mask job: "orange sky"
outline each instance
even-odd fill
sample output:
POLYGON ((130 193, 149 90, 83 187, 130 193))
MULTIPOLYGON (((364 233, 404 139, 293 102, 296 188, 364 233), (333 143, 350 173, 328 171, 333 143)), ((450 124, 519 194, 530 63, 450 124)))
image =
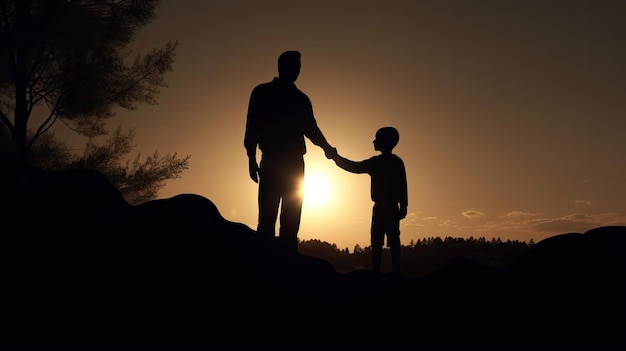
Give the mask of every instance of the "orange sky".
MULTIPOLYGON (((430 236, 479 237, 538 241, 554 234, 585 231, 602 225, 626 225, 626 137, 626 26, 624 1, 460 1, 250 1, 168 0, 158 7, 156 19, 139 33, 132 53, 141 54, 170 40, 180 42, 173 71, 165 76, 169 87, 162 90, 156 106, 143 105, 134 111, 121 110, 108 126, 137 129, 135 152, 191 155, 190 166, 179 179, 169 182, 159 196, 165 198, 184 193, 200 194, 212 200, 225 218, 256 228, 256 184, 249 180, 243 138, 248 100, 251 88, 276 76, 276 58, 284 50, 299 50, 302 54, 302 71, 296 85, 310 96, 319 125, 331 144, 344 156, 359 161, 375 154, 372 145, 375 131, 382 126, 395 126, 402 136, 395 151, 406 163, 409 192, 409 214, 400 227, 402 243, 430 236)), ((368 175, 354 175, 341 170, 309 141, 306 159, 307 174, 319 173, 328 179, 331 190, 328 206, 314 207, 305 200, 300 239, 321 239, 352 251, 355 244, 368 247, 371 206, 368 175)))

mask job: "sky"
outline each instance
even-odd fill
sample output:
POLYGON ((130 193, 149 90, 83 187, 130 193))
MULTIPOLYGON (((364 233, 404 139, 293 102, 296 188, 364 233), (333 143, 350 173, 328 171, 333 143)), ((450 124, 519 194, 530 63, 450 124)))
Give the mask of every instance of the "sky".
MULTIPOLYGON (((155 105, 141 105, 135 111, 119 110, 108 126, 136 130, 134 153, 191 155, 188 169, 161 190, 159 199, 186 193, 200 194, 214 202, 225 219, 257 228, 257 185, 249 178, 247 158, 243 142, 248 101, 252 88, 277 76, 276 58, 285 50, 299 50, 302 55, 302 70, 296 85, 311 98, 318 125, 328 140, 345 157, 358 161, 376 155, 372 142, 377 128, 394 125, 400 132, 400 141, 394 152, 405 162, 409 193, 408 215, 401 223, 402 245, 428 237, 496 238, 537 242, 552 235, 584 231, 606 225, 626 225, 626 36, 626 1, 482 0, 469 1, 275 0, 165 0, 157 9, 155 19, 139 32, 131 48, 136 55, 178 40, 177 58, 155 105)), ((299 239, 316 239, 336 244, 339 249, 369 246, 371 211, 369 175, 344 172, 325 157, 323 151, 307 140, 305 183, 313 183, 314 177, 326 182, 326 187, 305 193, 299 239), (315 195, 326 194, 318 203, 315 195)))

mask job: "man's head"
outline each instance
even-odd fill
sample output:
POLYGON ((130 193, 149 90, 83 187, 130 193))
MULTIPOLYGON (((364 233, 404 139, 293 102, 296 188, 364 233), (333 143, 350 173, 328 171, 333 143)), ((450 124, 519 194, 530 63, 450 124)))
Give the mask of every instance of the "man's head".
POLYGON ((286 80, 292 83, 296 81, 299 75, 301 66, 301 62, 300 60, 301 56, 300 52, 296 51, 285 51, 279 56, 278 61, 278 66, 279 78, 286 80))
POLYGON ((392 127, 383 127, 378 130, 376 134, 375 140, 373 141, 375 150, 382 151, 390 151, 398 144, 399 140, 399 133, 396 128, 392 127))

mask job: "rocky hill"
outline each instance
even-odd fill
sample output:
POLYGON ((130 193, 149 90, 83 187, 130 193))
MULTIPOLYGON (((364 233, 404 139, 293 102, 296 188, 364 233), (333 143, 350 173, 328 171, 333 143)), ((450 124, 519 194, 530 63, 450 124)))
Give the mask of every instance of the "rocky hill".
POLYGON ((249 349, 353 349, 374 348, 419 350, 432 347, 459 349, 560 349, 567 348, 620 349, 626 346, 626 287, 626 227, 614 226, 597 228, 584 233, 564 233, 540 241, 508 269, 495 271, 464 258, 453 259, 438 270, 420 279, 373 274, 365 269, 340 275, 327 261, 286 251, 278 240, 261 240, 250 227, 225 220, 211 200, 195 194, 183 194, 134 206, 128 204, 102 174, 87 170, 48 172, 8 164, 1 169, 3 217, 0 232, 2 342, 5 350, 20 349, 219 349, 245 347, 249 349))

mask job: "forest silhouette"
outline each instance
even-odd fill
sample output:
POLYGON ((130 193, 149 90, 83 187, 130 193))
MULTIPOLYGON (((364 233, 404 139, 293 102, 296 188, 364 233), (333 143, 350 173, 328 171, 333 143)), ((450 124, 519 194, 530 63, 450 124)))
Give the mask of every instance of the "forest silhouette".
MULTIPOLYGON (((515 240, 503 240, 499 237, 488 240, 484 237, 474 238, 448 237, 429 237, 417 240, 401 246, 402 254, 402 271, 404 276, 411 277, 421 277, 434 271, 453 258, 466 258, 491 269, 504 269, 524 254, 534 245, 534 241, 527 242, 515 240)), ((323 259, 331 263, 338 272, 345 273, 360 269, 369 269, 371 265, 371 246, 362 247, 357 244, 351 252, 347 247, 341 250, 336 245, 317 239, 299 241, 299 253, 323 259)), ((383 252, 382 272, 391 272, 391 252, 386 248, 383 252)))
MULTIPOLYGON (((597 227, 586 232, 556 234, 533 245, 481 240, 429 239, 419 245, 405 246, 407 267, 413 258, 425 265, 433 255, 428 271, 410 275, 375 274, 369 269, 350 265, 339 259, 322 258, 326 249, 308 251, 314 245, 328 246, 320 241, 301 242, 302 253, 295 253, 279 241, 260 237, 248 226, 224 219, 213 202, 197 194, 182 194, 137 205, 129 205, 101 172, 84 169, 52 172, 3 161, 0 181, 5 184, 0 202, 5 209, 0 246, 2 294, 3 349, 207 349, 231 347, 264 348, 351 348, 420 349, 432 347, 451 349, 528 349, 549 348, 620 349, 626 346, 624 333, 626 258, 626 226, 597 227)), ((366 250, 357 254, 336 250, 337 256, 367 257, 366 250)))

